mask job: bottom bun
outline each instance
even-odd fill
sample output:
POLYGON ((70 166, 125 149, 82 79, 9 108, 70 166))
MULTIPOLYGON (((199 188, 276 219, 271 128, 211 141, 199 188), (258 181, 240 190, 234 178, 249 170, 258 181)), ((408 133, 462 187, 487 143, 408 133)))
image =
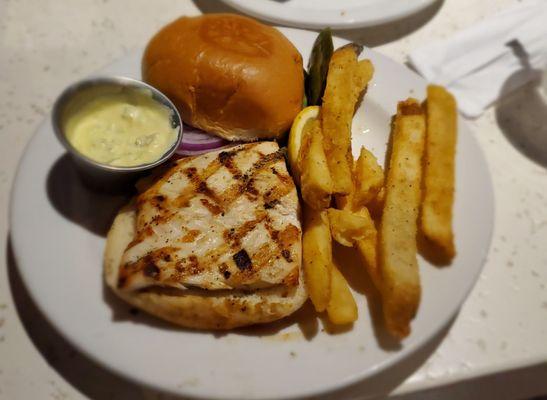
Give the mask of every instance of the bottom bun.
POLYGON ((157 317, 187 328, 224 330, 238 327, 275 321, 291 314, 300 308, 308 296, 303 280, 304 271, 300 270, 298 285, 290 288, 283 286, 247 291, 235 290, 206 290, 195 288, 181 290, 172 288, 156 287, 130 292, 117 289, 117 278, 122 256, 129 243, 134 239, 136 222, 136 210, 133 204, 129 204, 118 213, 108 234, 104 260, 104 272, 107 285, 121 298, 130 304, 157 317))

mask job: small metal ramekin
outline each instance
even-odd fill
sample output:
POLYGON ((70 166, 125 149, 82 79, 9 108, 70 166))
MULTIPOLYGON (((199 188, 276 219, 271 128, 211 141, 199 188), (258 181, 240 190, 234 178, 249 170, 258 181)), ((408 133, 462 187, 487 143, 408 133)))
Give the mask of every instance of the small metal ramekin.
POLYGON ((53 128, 58 139, 73 159, 82 178, 87 185, 97 190, 111 192, 122 191, 145 172, 165 162, 172 156, 182 140, 183 126, 180 115, 174 105, 165 95, 155 88, 143 82, 128 77, 96 77, 76 82, 65 89, 57 99, 53 107, 52 118, 53 128), (128 167, 112 166, 98 162, 82 154, 69 143, 65 131, 65 125, 71 112, 78 108, 78 102, 84 102, 93 97, 108 93, 117 93, 122 90, 150 91, 153 99, 166 106, 171 110, 171 125, 178 130, 177 141, 159 159, 151 163, 128 167))

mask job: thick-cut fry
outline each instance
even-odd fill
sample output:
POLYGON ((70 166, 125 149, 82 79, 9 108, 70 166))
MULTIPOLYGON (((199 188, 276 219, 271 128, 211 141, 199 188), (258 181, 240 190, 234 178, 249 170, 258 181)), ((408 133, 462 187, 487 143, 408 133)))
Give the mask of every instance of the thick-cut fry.
POLYGON ((354 102, 358 101, 360 97, 368 83, 372 78, 374 73, 374 69, 373 65, 370 60, 366 59, 358 62, 358 65, 354 75, 353 94, 354 98, 354 102))
POLYGON ((454 237, 452 227, 452 210, 454 198, 455 158, 457 135, 457 120, 456 103, 454 97, 442 87, 431 85, 427 91, 427 130, 425 150, 424 177, 424 192, 421 217, 421 228, 424 235, 436 245, 444 254, 445 258, 452 259, 455 255, 454 237))
POLYGON ((315 308, 318 312, 322 312, 327 308, 331 296, 332 256, 332 244, 328 218, 326 211, 318 211, 306 206, 304 206, 304 213, 303 252, 303 263, 307 286, 311 300, 315 308))
POLYGON ((363 146, 361 149, 360 155, 354 166, 354 173, 355 191, 353 195, 353 205, 355 209, 367 205, 374 199, 384 184, 384 173, 375 156, 363 146))
POLYGON ((332 269, 331 290, 331 297, 327 309, 327 313, 330 321, 335 324, 342 325, 351 323, 357 320, 358 314, 357 306, 348 284, 345 278, 335 265, 332 269))
POLYGON ((364 239, 366 235, 367 223, 368 221, 363 217, 346 210, 340 210, 329 208, 328 213, 329 221, 332 237, 335 241, 344 246, 348 247, 352 247, 355 241, 364 239))
POLYGON ((394 126, 392 150, 387 175, 385 203, 381 223, 379 243, 383 309, 387 330, 396 337, 402 338, 410 334, 410 322, 416 314, 421 295, 419 272, 416 255, 416 246, 417 221, 421 195, 422 160, 425 138, 425 118, 423 110, 416 100, 410 99, 399 103, 394 126))
POLYGON ((304 131, 303 144, 301 150, 301 191, 304 201, 311 207, 317 210, 326 209, 330 204, 333 185, 322 143, 323 137, 319 120, 309 122, 310 127, 304 131))
POLYGON ((335 200, 336 208, 342 210, 346 210, 351 211, 353 208, 353 193, 354 189, 352 188, 351 192, 349 194, 345 195, 335 195, 335 200))
POLYGON ((355 45, 349 45, 336 50, 333 54, 330 61, 326 87, 323 99, 322 114, 322 124, 324 135, 324 146, 334 185, 334 192, 338 194, 347 194, 351 191, 352 181, 351 132, 352 120, 357 99, 356 93, 358 89, 354 87, 357 79, 355 77, 358 67, 357 56, 363 48, 355 45))
POLYGON ((365 221, 364 236, 362 239, 355 241, 355 247, 368 274, 376 288, 379 290, 381 289, 381 283, 380 272, 378 267, 377 246, 377 237, 378 235, 376 227, 371 217, 369 211, 365 208, 363 208, 356 213, 365 221))

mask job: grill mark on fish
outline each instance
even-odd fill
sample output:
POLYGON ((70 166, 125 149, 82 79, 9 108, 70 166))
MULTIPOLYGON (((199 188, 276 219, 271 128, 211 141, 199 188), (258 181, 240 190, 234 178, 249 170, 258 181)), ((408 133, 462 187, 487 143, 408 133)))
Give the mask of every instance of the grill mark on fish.
POLYGON ((233 259, 237 267, 242 271, 252 269, 253 266, 250 258, 246 250, 242 249, 233 255, 233 259))
POLYGON ((143 269, 143 274, 148 277, 154 278, 155 279, 159 276, 160 272, 160 270, 155 264, 151 263, 149 264, 147 264, 143 269))
MULTIPOLYGON (((261 194, 254 186, 256 176, 270 167, 273 174, 278 178, 280 185, 273 187, 264 194, 264 210, 257 210, 254 219, 222 233, 227 243, 199 257, 194 255, 175 262, 175 272, 170 278, 180 280, 181 275, 198 274, 209 264, 217 262, 220 257, 237 250, 232 258, 238 269, 238 278, 234 281, 234 276, 227 263, 222 263, 219 269, 225 279, 242 283, 254 273, 253 266, 258 270, 281 257, 292 260, 290 251, 282 248, 282 244, 292 245, 294 235, 288 235, 285 228, 282 232, 271 229, 271 225, 266 224, 269 235, 279 250, 273 249, 271 245, 265 244, 251 257, 245 249, 240 248, 242 239, 259 224, 268 217, 266 210, 273 208, 281 202, 281 198, 291 192, 294 188, 290 177, 280 172, 271 164, 285 159, 281 150, 267 154, 254 150, 260 158, 243 174, 234 163, 234 157, 241 151, 248 151, 248 148, 218 153, 218 157, 210 160, 208 165, 199 174, 197 168, 193 167, 176 169, 170 173, 169 178, 177 172, 183 172, 190 182, 173 202, 161 194, 149 192, 147 197, 143 196, 139 198, 139 206, 145 201, 151 201, 156 213, 161 211, 166 201, 169 206, 187 207, 197 193, 206 197, 199 199, 201 203, 213 215, 224 214, 222 206, 228 206, 243 194, 252 201, 257 201, 261 194), (223 165, 237 182, 231 186, 218 196, 208 187, 206 180, 221 168, 223 165)), ((193 230, 183 236, 182 241, 193 241, 200 232, 193 230)), ((169 215, 155 216, 154 221, 159 223, 168 221, 176 212, 169 215)), ((294 281, 294 270, 291 276, 283 280, 290 284, 294 281)), ((127 283, 126 277, 120 275, 119 282, 127 283)), ((291 225, 296 231, 296 240, 300 232, 297 227, 291 225)), ((296 283, 298 283, 298 271, 296 271, 296 283)), ((154 187, 161 188, 157 181, 154 187)), ((164 183, 169 180, 161 178, 164 183)))
POLYGON ((300 232, 299 228, 292 224, 288 224, 279 234, 275 241, 280 247, 284 249, 289 248, 293 244, 298 241, 300 236, 300 232))
POLYGON ((191 255, 186 258, 183 258, 177 261, 174 266, 174 270, 170 276, 169 280, 174 283, 178 283, 181 279, 187 276, 192 276, 197 275, 203 272, 205 268, 200 262, 200 260, 195 255, 191 255))
POLYGON ((214 263, 224 255, 230 251, 230 246, 225 243, 216 248, 211 250, 201 257, 202 263, 214 263))
POLYGON ((299 271, 298 269, 294 269, 283 279, 282 283, 286 286, 295 286, 298 284, 299 278, 299 271))
POLYGON ((139 243, 143 242, 146 238, 153 235, 154 233, 153 229, 147 223, 144 228, 137 232, 136 238, 128 245, 128 249, 139 243))
POLYGON ((224 239, 231 244, 232 249, 240 247, 241 239, 247 235, 251 231, 259 224, 266 219, 267 215, 265 212, 257 212, 254 219, 245 222, 237 228, 231 228, 224 231, 223 234, 224 239))
POLYGON ((211 202, 206 199, 203 198, 199 200, 205 208, 206 207, 213 215, 217 215, 222 213, 223 211, 223 209, 216 204, 211 203, 211 202))
POLYGON ((274 262, 279 259, 279 253, 276 247, 272 247, 270 244, 266 243, 260 247, 251 257, 254 265, 256 269, 261 269, 265 268, 270 265, 274 262))
POLYGON ((254 183, 255 183, 254 178, 250 178, 252 179, 249 179, 244 189, 244 193, 249 200, 251 201, 255 201, 259 198, 259 193, 257 189, 255 188, 254 183))
POLYGON ((272 188, 272 189, 267 191, 264 195, 264 199, 265 203, 269 203, 277 201, 279 201, 285 196, 292 191, 292 187, 288 185, 279 185, 272 188))
POLYGON ((220 274, 221 273, 224 277, 225 279, 229 279, 231 275, 231 273, 228 268, 228 266, 226 263, 222 263, 219 267, 220 274))
POLYGON ((222 200, 224 210, 241 195, 245 194, 252 197, 252 200, 256 200, 256 196, 258 196, 258 192, 254 186, 254 177, 261 172, 271 164, 285 158, 284 157, 283 152, 279 149, 278 151, 265 155, 263 153, 257 152, 260 156, 247 173, 242 176, 239 182, 233 185, 225 191, 224 191, 220 197, 222 200))
POLYGON ((170 164, 162 174, 161 172, 161 177, 146 191, 158 192, 158 189, 164 184, 169 181, 170 178, 174 175, 180 172, 179 166, 186 164, 188 161, 179 160, 176 164, 177 168, 173 168, 173 164, 170 164))
MULTIPOLYGON (((289 263, 294 261, 290 249, 294 243, 298 241, 300 237, 300 229, 294 225, 290 224, 281 231, 275 230, 272 225, 269 217, 266 221, 265 226, 272 240, 275 244, 282 257, 289 263)), ((287 285, 291 282, 298 282, 298 275, 296 275, 296 281, 294 278, 287 281, 287 285)))
POLYGON ((274 167, 271 168, 273 174, 277 177, 282 184, 286 185, 290 185, 292 181, 292 178, 289 176, 281 173, 274 167))
POLYGON ((273 208, 277 205, 280 204, 280 200, 276 199, 264 203, 264 208, 268 210, 273 208))
POLYGON ((129 283, 132 276, 139 272, 142 272, 144 276, 158 280, 161 276, 161 266, 160 264, 168 254, 170 258, 178 249, 177 247, 167 246, 147 253, 146 255, 135 262, 123 264, 121 268, 120 267, 117 284, 119 288, 123 288, 129 283))
POLYGON ((241 172, 237 166, 234 162, 234 158, 238 153, 238 151, 232 151, 234 150, 230 151, 223 151, 219 153, 218 158, 219 162, 225 167, 227 168, 230 173, 234 176, 241 175, 241 172))
POLYGON ((189 243, 194 241, 196 237, 200 234, 200 231, 198 230, 189 230, 185 235, 180 238, 180 241, 185 243, 189 243))
POLYGON ((184 208, 188 207, 191 199, 195 197, 195 192, 203 194, 212 198, 213 201, 217 201, 216 197, 212 191, 208 190, 207 186, 205 182, 207 179, 220 169, 222 165, 218 159, 214 159, 200 174, 195 167, 189 167, 184 169, 183 172, 190 182, 190 185, 185 187, 176 199, 171 204, 177 208, 184 208))
POLYGON ((196 192, 204 195, 210 198, 221 211, 219 212, 222 212, 222 208, 221 206, 222 202, 216 194, 210 189, 205 181, 201 181, 203 182, 200 182, 196 190, 196 192))
POLYGON ((283 249, 281 252, 282 255, 284 259, 288 262, 292 262, 292 259, 290 251, 287 249, 283 249))
MULTIPOLYGON (((182 159, 175 162, 171 162, 158 168, 148 177, 143 179, 152 182, 153 177, 158 177, 155 183, 146 182, 143 186, 149 186, 136 197, 137 217, 137 233, 140 230, 145 228, 147 220, 141 211, 143 204, 149 203, 153 207, 161 210, 165 207, 169 207, 170 203, 165 201, 166 199, 164 195, 160 193, 160 190, 165 183, 170 183, 170 180, 173 176, 181 173, 181 167, 188 163, 190 159, 182 159)), ((144 187, 139 188, 144 190, 144 187)))
POLYGON ((226 166, 230 164, 233 164, 233 158, 237 152, 233 151, 223 151, 219 153, 218 157, 219 161, 222 165, 226 166))

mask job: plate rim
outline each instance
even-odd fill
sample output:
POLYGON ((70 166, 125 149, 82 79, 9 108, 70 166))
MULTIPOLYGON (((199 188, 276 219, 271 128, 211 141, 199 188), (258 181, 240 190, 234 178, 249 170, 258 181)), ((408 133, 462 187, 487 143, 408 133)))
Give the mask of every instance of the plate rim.
POLYGON ((259 5, 252 1, 238 0, 220 0, 229 6, 241 12, 256 18, 262 19, 273 23, 286 25, 295 28, 301 27, 311 29, 322 29, 326 27, 341 30, 346 29, 361 28, 380 25, 399 20, 420 12, 433 4, 439 0, 420 0, 418 4, 399 3, 402 9, 398 12, 389 12, 375 18, 367 17, 367 9, 372 6, 353 6, 351 12, 355 14, 355 7, 359 10, 357 19, 351 20, 346 20, 340 17, 337 10, 325 10, 325 15, 315 21, 308 20, 299 18, 297 15, 302 15, 297 11, 304 12, 306 8, 294 8, 292 13, 286 10, 286 5, 277 3, 271 0, 266 3, 262 3, 259 5))

